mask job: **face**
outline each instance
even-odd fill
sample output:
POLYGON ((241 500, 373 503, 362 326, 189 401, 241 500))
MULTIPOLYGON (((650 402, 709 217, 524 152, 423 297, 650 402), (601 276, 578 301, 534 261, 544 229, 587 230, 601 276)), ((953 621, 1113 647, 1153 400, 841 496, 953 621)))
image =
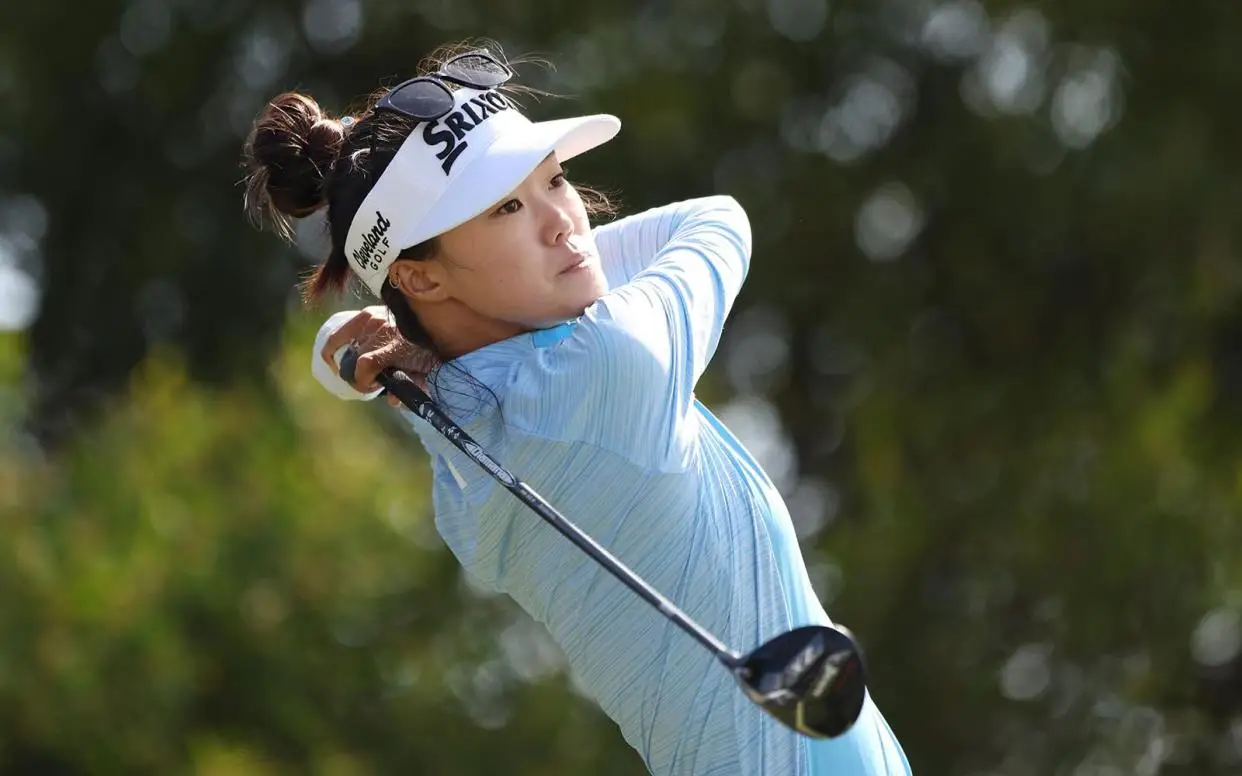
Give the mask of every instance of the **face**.
POLYGON ((560 164, 553 154, 501 202, 470 221, 440 236, 435 258, 419 262, 396 262, 393 269, 399 284, 417 306, 440 305, 458 309, 461 315, 471 316, 519 331, 550 326, 576 317, 608 290, 581 197, 565 178, 560 164))

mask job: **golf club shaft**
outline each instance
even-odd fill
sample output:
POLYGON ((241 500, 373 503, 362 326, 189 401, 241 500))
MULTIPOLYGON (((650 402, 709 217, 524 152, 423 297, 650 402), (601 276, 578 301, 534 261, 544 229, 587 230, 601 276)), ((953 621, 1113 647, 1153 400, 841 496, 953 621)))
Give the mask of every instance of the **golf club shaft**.
MULTIPOLYGON (((526 505, 634 592, 657 609, 667 618, 708 649, 731 670, 741 665, 741 657, 686 614, 559 512, 533 490, 503 467, 434 403, 426 393, 401 370, 389 368, 377 376, 377 382, 395 396, 413 412, 431 424, 437 431, 526 505)), ((354 361, 347 356, 342 362, 342 374, 346 374, 346 360, 350 361, 350 374, 354 361)))

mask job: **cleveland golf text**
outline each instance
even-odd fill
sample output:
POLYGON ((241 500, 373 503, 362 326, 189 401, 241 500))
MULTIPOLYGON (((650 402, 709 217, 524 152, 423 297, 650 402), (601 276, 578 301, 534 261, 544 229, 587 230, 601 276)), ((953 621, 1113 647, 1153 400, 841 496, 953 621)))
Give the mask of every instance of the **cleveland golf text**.
POLYGON ((386 256, 389 246, 389 242, 386 234, 392 223, 382 215, 381 211, 376 210, 376 220, 368 232, 364 234, 361 246, 352 252, 352 257, 361 269, 374 271, 379 269, 380 263, 376 258, 376 252, 386 256), (382 245, 383 251, 376 251, 382 245))

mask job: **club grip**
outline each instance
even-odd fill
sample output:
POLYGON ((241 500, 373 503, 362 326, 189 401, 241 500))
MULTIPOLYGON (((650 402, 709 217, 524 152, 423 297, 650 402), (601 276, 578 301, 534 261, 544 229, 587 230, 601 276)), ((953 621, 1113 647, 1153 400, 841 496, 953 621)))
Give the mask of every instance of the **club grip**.
MULTIPOLYGON (((448 419, 433 418, 438 412, 429 396, 403 371, 396 367, 387 367, 376 376, 376 382, 384 389, 383 393, 394 395, 410 410, 430 421, 439 428, 440 424, 449 423, 448 419)), ((352 346, 347 346, 338 359, 339 375, 353 387, 355 383, 357 364, 360 356, 357 350, 352 346)))
POLYGON ((359 357, 357 350, 352 347, 347 347, 340 359, 338 365, 340 376, 348 383, 352 386, 355 380, 357 364, 359 357))
MULTIPOLYGON (((338 359, 339 376, 356 389, 356 370, 360 355, 353 346, 346 346, 338 359)), ((394 389, 394 383, 400 382, 397 376, 406 377, 406 382, 410 381, 397 367, 388 367, 380 372, 376 377, 376 382, 385 389, 390 390, 394 389)))

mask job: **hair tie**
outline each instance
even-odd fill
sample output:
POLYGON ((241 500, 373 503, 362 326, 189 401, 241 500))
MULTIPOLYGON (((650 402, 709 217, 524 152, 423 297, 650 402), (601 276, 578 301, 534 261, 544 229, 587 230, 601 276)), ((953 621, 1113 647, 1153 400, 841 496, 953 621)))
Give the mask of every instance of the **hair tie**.
POLYGON ((352 116, 345 116, 340 119, 340 122, 343 128, 348 129, 353 123, 354 125, 355 120, 352 116))

